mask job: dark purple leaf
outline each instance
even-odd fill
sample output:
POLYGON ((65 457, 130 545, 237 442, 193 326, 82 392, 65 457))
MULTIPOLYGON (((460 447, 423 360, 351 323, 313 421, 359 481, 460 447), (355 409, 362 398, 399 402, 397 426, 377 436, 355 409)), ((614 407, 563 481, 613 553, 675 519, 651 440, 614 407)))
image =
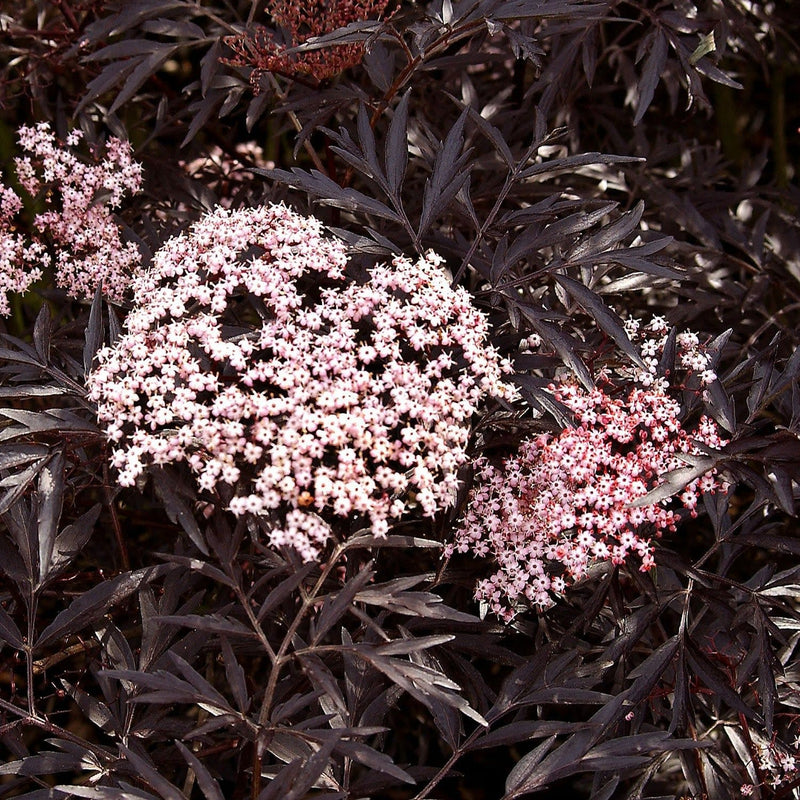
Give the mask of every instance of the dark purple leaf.
POLYGON ((402 97, 395 109, 388 130, 385 146, 385 158, 387 185, 391 196, 399 200, 402 185, 408 162, 408 149, 407 132, 410 89, 402 97))
POLYGON ((643 65, 642 72, 638 85, 637 110, 633 122, 637 126, 652 101, 655 90, 666 65, 668 50, 667 38, 660 29, 656 29, 643 41, 648 50, 648 54, 643 65))
POLYGON ((347 611, 358 593, 374 577, 374 572, 368 567, 364 567, 357 575, 350 579, 340 591, 333 595, 326 597, 318 616, 312 627, 312 644, 318 644, 331 627, 337 623, 347 611))
POLYGON ((269 592, 260 607, 257 616, 258 621, 262 622, 267 614, 286 600, 300 585, 309 575, 316 566, 312 563, 307 563, 298 568, 294 571, 277 586, 269 592))
POLYGON ((179 741, 175 741, 176 746, 194 772, 201 790, 207 800, 225 800, 225 796, 220 788, 219 783, 215 780, 202 762, 186 747, 179 741))
POLYGON ((102 283, 98 285, 91 307, 88 322, 86 329, 83 356, 84 376, 88 377, 93 365, 95 357, 103 342, 104 330, 102 312, 103 302, 102 283))
POLYGON ((436 217, 442 214, 460 189, 467 177, 469 171, 465 166, 469 153, 462 153, 464 124, 469 112, 469 107, 466 107, 447 135, 436 156, 431 177, 426 182, 424 191, 421 215, 417 235, 420 240, 436 217))
POLYGON ((209 550, 198 524, 189 506, 180 495, 183 494, 191 496, 190 492, 181 485, 172 472, 155 466, 152 470, 153 478, 153 485, 171 521, 179 524, 193 542, 204 555, 209 555, 209 550))
POLYGON ((295 167, 289 172, 279 169, 254 169, 254 173, 282 182, 306 192, 323 204, 352 211, 359 211, 401 223, 402 219, 397 213, 384 204, 352 188, 344 188, 315 169, 307 172, 295 167))
POLYGON ((3 641, 15 649, 21 649, 25 646, 22 635, 14 621, 1 605, 0 608, 0 641, 3 641))
POLYGON ((38 503, 37 531, 38 547, 38 583, 44 583, 50 570, 56 539, 56 534, 61 515, 65 482, 64 475, 65 461, 63 452, 59 450, 49 460, 39 473, 36 496, 38 503))
POLYGON ((50 362, 51 330, 52 321, 48 303, 44 302, 42 305, 34 325, 33 334, 33 340, 36 351, 44 364, 50 362))
POLYGON ((159 773, 156 765, 143 755, 138 754, 120 742, 118 746, 120 751, 131 765, 137 778, 154 790, 165 800, 185 800, 183 793, 159 773))
POLYGON ((58 638, 76 632, 103 616, 110 608, 128 597, 135 592, 144 584, 162 577, 175 568, 170 563, 124 573, 112 579, 104 581, 76 597, 67 608, 60 612, 52 622, 46 626, 35 643, 35 647, 39 649, 58 638))
POLYGON ((158 616, 154 618, 160 623, 178 625, 191 629, 231 636, 250 638, 256 638, 256 633, 239 621, 218 613, 205 613, 207 614, 169 615, 158 616))
POLYGON ((554 274, 554 277, 569 293, 595 320, 599 328, 616 342, 622 351, 628 355, 632 361, 642 368, 646 367, 637 349, 631 342, 626 333, 622 321, 614 311, 603 303, 596 293, 579 282, 572 279, 565 275, 554 274))
POLYGON ((220 643, 223 655, 227 680, 232 694, 239 710, 243 713, 247 712, 250 702, 245 672, 237 660, 233 650, 227 638, 224 635, 220 637, 220 643))
POLYGON ((67 693, 75 702, 83 713, 92 723, 105 732, 110 734, 121 731, 120 723, 115 717, 106 704, 92 696, 80 688, 61 678, 61 683, 67 693))

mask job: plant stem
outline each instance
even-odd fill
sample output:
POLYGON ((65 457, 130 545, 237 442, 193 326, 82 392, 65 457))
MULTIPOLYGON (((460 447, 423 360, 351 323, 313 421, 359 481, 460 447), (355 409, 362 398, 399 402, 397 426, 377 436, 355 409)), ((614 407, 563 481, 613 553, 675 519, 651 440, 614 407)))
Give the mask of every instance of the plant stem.
MULTIPOLYGON (((291 658, 288 654, 293 639, 306 614, 316 601, 316 597, 346 548, 341 544, 336 546, 310 593, 304 597, 300 608, 289 626, 278 650, 274 655, 273 662, 258 718, 257 724, 260 733, 266 727, 273 702, 278 680, 282 667, 291 658)), ((252 792, 252 800, 257 800, 260 793, 261 775, 262 743, 260 735, 254 744, 252 792)))

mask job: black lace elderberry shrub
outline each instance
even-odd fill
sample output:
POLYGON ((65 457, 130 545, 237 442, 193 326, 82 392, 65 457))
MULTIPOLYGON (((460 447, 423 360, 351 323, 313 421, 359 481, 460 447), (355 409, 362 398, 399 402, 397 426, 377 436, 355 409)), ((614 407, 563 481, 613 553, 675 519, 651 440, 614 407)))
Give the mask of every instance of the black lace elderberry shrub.
MULTIPOLYGON (((791 4, 727 0, 651 3, 644 0, 489 0, 332 4, 329 16, 303 21, 299 3, 16 0, 0 8, 0 150, 4 179, 0 260, 8 289, 0 354, 0 796, 99 799, 331 798, 712 797, 790 797, 798 795, 798 563, 800 242, 796 183, 798 23, 791 4), (283 202, 340 239, 346 283, 366 292, 372 275, 411 274, 437 252, 436 272, 484 322, 485 350, 403 345, 400 352, 456 372, 486 357, 511 359, 518 400, 485 398, 459 429, 459 458, 428 471, 448 476, 447 502, 433 503, 412 474, 376 533, 367 515, 287 485, 282 501, 337 528, 309 561, 276 540, 274 519, 255 508, 236 515, 236 482, 197 479, 223 443, 191 440, 184 459, 146 459, 119 482, 113 414, 87 386, 137 319, 128 287, 56 285, 48 260, 69 240, 83 257, 111 240, 145 270, 168 241, 190 242, 196 226, 283 202), (615 509, 630 529, 592 534, 593 556, 570 574, 562 560, 581 536, 547 471, 559 444, 609 436, 607 423, 625 438, 577 489, 588 522, 619 461, 652 445, 664 457, 640 479, 649 494, 615 509), (15 131, 49 122, 54 152, 83 132, 82 169, 124 140, 143 167, 143 191, 117 206, 112 184, 81 192, 73 174, 47 175, 29 197, 14 180, 15 131), (562 512, 542 568, 556 590, 534 609, 504 540, 491 547, 490 527, 511 512, 492 503, 515 494, 507 483, 476 512, 484 471, 523 462, 535 477, 535 502, 522 502, 514 531, 542 532, 557 501, 562 512), (634 401, 628 377, 646 372, 668 394, 659 413, 679 426, 654 443, 652 427, 621 424, 634 401), (475 600, 476 587, 498 573, 517 594, 505 620, 475 600), (79 202, 85 219, 101 220, 103 236, 92 242, 85 226, 37 228, 37 218, 79 202), (654 351, 629 321, 663 318, 654 351), (685 331, 697 331, 704 362, 687 368, 685 331), (458 553, 460 521, 470 518, 470 552, 458 553), (604 558, 603 546, 627 547, 625 558, 604 558), (583 400, 601 399, 592 420, 583 400)), ((257 294, 235 285, 236 305, 215 328, 231 344, 275 320, 257 294)), ((171 434, 152 383, 125 408, 142 408, 142 432, 167 441, 171 434)), ((413 458, 425 458, 414 432, 439 435, 434 419, 393 430, 413 458)), ((229 260, 250 272, 264 251, 255 246, 229 260)), ((298 291, 312 305, 329 286, 304 279, 298 291)), ((238 367, 217 363, 220 384, 234 386, 238 367)), ((324 469, 340 469, 336 446, 321 455, 324 469)), ((374 381, 383 367, 373 359, 362 370, 374 381)), ((120 418, 124 437, 139 428, 120 418)))

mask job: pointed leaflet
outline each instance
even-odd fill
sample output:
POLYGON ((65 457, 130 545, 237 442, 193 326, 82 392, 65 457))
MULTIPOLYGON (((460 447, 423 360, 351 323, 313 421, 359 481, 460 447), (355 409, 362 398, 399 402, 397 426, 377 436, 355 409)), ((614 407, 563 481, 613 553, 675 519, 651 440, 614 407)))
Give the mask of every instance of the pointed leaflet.
POLYGON ((575 262, 586 257, 605 253, 621 242, 638 228, 641 219, 644 211, 644 201, 639 201, 635 207, 622 215, 615 221, 605 226, 595 233, 583 237, 569 252, 565 257, 566 261, 575 262))
POLYGON ((363 646, 357 646, 353 650, 357 655, 423 704, 433 712, 430 700, 437 700, 458 709, 462 713, 484 726, 489 726, 486 721, 464 698, 450 690, 459 689, 458 685, 448 679, 443 673, 402 660, 378 655, 375 651, 363 646))
POLYGON ((763 725, 763 721, 758 714, 745 703, 737 691, 731 687, 730 678, 719 668, 697 647, 689 640, 686 647, 686 657, 694 677, 699 679, 704 686, 732 709, 758 724, 763 725))
POLYGON ((588 723, 544 720, 523 720, 504 725, 479 737, 465 746, 465 751, 512 745, 516 746, 520 743, 534 738, 542 738, 555 735, 572 733, 588 723))
POLYGON ((491 143, 502 158, 508 168, 513 168, 514 164, 514 159, 511 151, 501 132, 494 126, 490 123, 488 119, 475 109, 469 106, 470 119, 472 120, 491 143))
POLYGON ((9 644, 13 649, 22 649, 24 646, 24 641, 21 633, 15 622, 2 606, 0 606, 0 645, 4 642, 9 644))
POLYGON ((97 427, 87 418, 83 418, 65 408, 53 408, 43 412, 38 412, 12 408, 1 408, 0 415, 20 423, 25 429, 16 429, 8 428, 0 429, 0 439, 8 439, 18 436, 25 435, 30 432, 37 432, 53 430, 76 430, 97 432, 97 427))
POLYGON ((313 688, 320 693, 318 702, 324 713, 329 716, 328 724, 335 728, 342 728, 348 726, 352 722, 347 705, 336 678, 321 658, 313 654, 300 654, 298 658, 307 677, 313 688))
POLYGON ((103 678, 116 679, 122 682, 127 682, 148 691, 143 691, 128 701, 135 703, 150 703, 169 706, 177 704, 195 704, 215 717, 223 717, 228 720, 236 720, 241 721, 241 717, 219 693, 208 684, 211 690, 200 689, 191 682, 161 669, 153 673, 146 673, 135 670, 123 670, 105 669, 100 674, 103 678))
POLYGON ((399 196, 408 161, 408 146, 407 135, 408 109, 410 93, 410 88, 403 96, 395 109, 388 131, 385 146, 385 157, 386 175, 389 191, 394 199, 399 200, 399 196))
POLYGON ((306 797, 308 792, 316 785, 319 778, 330 766, 330 757, 338 742, 338 735, 333 731, 332 735, 321 744, 318 750, 305 761, 299 774, 291 789, 285 796, 285 800, 301 800, 306 797))
POLYGON ((414 578, 407 584, 400 583, 401 579, 374 585, 359 592, 355 599, 359 602, 380 606, 392 612, 422 618, 447 619, 470 623, 475 623, 479 621, 475 616, 452 608, 444 603, 442 597, 434 593, 415 591, 404 591, 404 586, 419 583, 419 579, 414 578))
POLYGON ((160 553, 156 553, 157 556, 169 562, 182 565, 211 579, 231 588, 235 588, 237 583, 219 569, 206 562, 196 558, 160 553))
POLYGON ((219 636, 224 662, 228 685, 238 708, 242 713, 246 713, 249 706, 250 702, 245 673, 235 656, 233 649, 225 635, 219 636))
POLYGON ((156 620, 165 624, 178 625, 193 630, 200 630, 218 634, 233 636, 239 636, 247 638, 256 638, 256 634, 253 630, 237 620, 216 612, 212 613, 180 615, 169 615, 157 616, 156 620))
POLYGON ((346 583, 342 589, 334 595, 326 597, 319 615, 312 629, 311 644, 318 644, 327 631, 345 614, 356 596, 372 578, 374 574, 368 565, 346 583))
POLYGON ((93 79, 86 86, 86 93, 79 104, 75 113, 79 113, 98 97, 104 94, 133 71, 136 65, 136 60, 132 58, 121 62, 116 61, 106 67, 93 79))
POLYGON ((128 597, 143 584, 163 576, 175 568, 170 563, 124 573, 110 580, 106 580, 84 593, 77 596, 66 609, 60 612, 52 622, 42 632, 35 644, 37 649, 66 634, 75 633, 90 623, 102 617, 112 606, 128 597))
MULTIPOLYGON (((120 92, 115 99, 108 113, 112 114, 116 111, 125 103, 132 98, 142 85, 158 71, 164 63, 178 49, 179 45, 172 43, 164 43, 149 41, 151 52, 131 61, 138 61, 137 65, 128 76, 120 92)), ((113 69, 118 62, 114 62, 105 69, 113 69)))
POLYGON ((184 745, 179 741, 175 741, 176 746, 194 772, 201 790, 206 798, 206 800, 226 800, 217 781, 213 778, 203 763, 184 745))
POLYGON ((701 477, 716 466, 716 460, 710 457, 692 456, 682 453, 678 457, 689 462, 691 458, 690 466, 678 468, 667 472, 659 476, 660 482, 655 488, 627 505, 631 508, 643 507, 659 503, 679 493, 690 483, 697 478, 701 477))
POLYGON ((468 169, 462 169, 469 153, 462 153, 464 124, 469 112, 469 107, 466 107, 447 135, 436 157, 431 177, 426 182, 423 198, 423 205, 417 237, 421 238, 435 218, 441 214, 458 192, 468 175, 468 169))
POLYGON ((92 723, 105 732, 111 734, 121 731, 123 727, 120 720, 116 719, 114 715, 105 703, 97 699, 62 678, 61 683, 67 693, 75 702, 83 713, 92 723))
POLYGON ((581 761, 580 770, 610 772, 639 767, 651 762, 658 755, 666 752, 707 747, 713 747, 713 743, 687 739, 670 739, 670 734, 664 730, 619 737, 601 743, 592 748, 581 761))
POLYGON ((509 266, 513 265, 519 260, 525 257, 530 253, 534 253, 552 245, 563 243, 568 237, 573 236, 594 226, 616 207, 618 203, 604 203, 601 207, 590 212, 580 211, 547 224, 542 228, 538 225, 531 225, 525 228, 513 239, 508 251, 507 259, 509 266))
POLYGON ((102 283, 100 283, 96 291, 91 307, 85 335, 85 341, 83 353, 84 377, 88 377, 93 365, 94 359, 102 344, 104 332, 102 313, 102 283))
POLYGON ((81 550, 90 537, 93 531, 101 510, 101 504, 97 503, 71 524, 67 526, 56 536, 55 545, 52 552, 50 568, 50 578, 54 576, 65 568, 81 550))
MULTIPOLYGON (((0 515, 7 513, 27 491, 40 471, 46 463, 46 459, 40 459, 20 473, 14 474, 0 481, 0 488, 9 488, 0 497, 0 515)), ((25 559, 30 569, 33 562, 27 557, 25 552, 20 551, 25 559)))
POLYGON ((370 124, 369 116, 363 103, 360 103, 357 118, 357 127, 360 146, 362 156, 371 173, 371 177, 383 188, 387 185, 386 177, 383 172, 377 154, 377 148, 374 133, 370 124))
POLYGON ((159 773, 152 761, 148 758, 135 752, 120 742, 118 746, 121 752, 126 758, 134 769, 134 773, 151 788, 158 792, 164 800, 185 800, 183 793, 159 773))
POLYGON ((62 511, 64 486, 64 472, 65 462, 63 451, 59 450, 48 462, 40 473, 37 487, 38 509, 37 524, 39 585, 44 583, 49 572, 55 544, 56 534, 62 511))
POLYGON ((625 693, 616 696, 590 718, 588 727, 575 733, 565 742, 543 759, 537 757, 529 762, 527 756, 520 760, 508 778, 506 785, 506 800, 514 800, 541 788, 557 780, 581 771, 580 761, 596 743, 622 716, 625 693))
POLYGON ((44 302, 37 317, 34 327, 33 334, 34 345, 38 354, 45 364, 49 362, 51 338, 51 316, 48 303, 44 302))
POLYGON ((533 177, 551 177, 563 172, 573 172, 578 167, 608 164, 640 162, 645 159, 637 157, 608 155, 597 152, 589 152, 534 164, 521 171, 518 177, 522 180, 533 177))
MULTIPOLYGON (((120 780, 119 787, 106 786, 63 785, 55 787, 55 791, 64 793, 65 798, 76 796, 86 798, 90 800, 158 800, 155 796, 120 780)), ((42 795, 41 800, 51 800, 51 794, 42 795)))
POLYGON ((336 745, 336 750, 370 769, 390 775, 406 783, 412 784, 416 782, 409 773, 397 766, 388 755, 376 750, 362 742, 347 739, 343 739, 336 745))
POLYGON ((626 354, 641 368, 646 368, 637 349, 631 342, 626 333, 621 319, 612 309, 605 305, 596 293, 581 283, 565 275, 555 274, 554 277, 581 306, 594 318, 599 328, 613 339, 626 354))
POLYGON ((402 223, 401 217, 386 205, 354 189, 344 188, 317 170, 306 172, 294 166, 290 172, 278 169, 252 169, 254 173, 282 182, 306 192, 323 204, 351 211, 358 211, 388 219, 397 223, 402 223))
POLYGON ((38 584, 38 544, 35 527, 35 523, 32 519, 28 503, 24 499, 12 504, 11 508, 3 515, 3 521, 21 559, 24 570, 24 581, 26 585, 26 601, 30 599, 38 584))
MULTIPOLYGON (((429 706, 434 723, 440 734, 451 750, 455 753, 464 734, 463 720, 455 709, 450 705, 439 701, 431 696, 429 700, 429 706)), ((410 660, 415 663, 433 669, 441 671, 441 663, 432 653, 424 649, 409 653, 410 660)), ((400 630, 405 636, 408 632, 400 625, 400 630)))
POLYGON ((643 117, 653 98, 655 90, 667 61, 668 47, 667 38, 660 29, 654 31, 643 41, 642 45, 650 44, 650 50, 644 63, 641 76, 638 82, 638 96, 637 109, 633 124, 637 125, 643 117))
POLYGON ((50 776, 54 773, 81 769, 81 757, 73 753, 45 752, 38 755, 31 755, 17 761, 11 761, 0 765, 0 775, 50 776))
POLYGON ((404 655, 412 653, 452 641, 456 636, 449 634, 441 634, 439 635, 433 635, 396 639, 376 647, 375 652, 381 655, 387 656, 392 655, 404 655))
MULTIPOLYGON (((202 698, 205 698, 216 707, 231 710, 227 700, 204 678, 184 659, 172 651, 168 651, 166 656, 178 670, 185 680, 195 688, 201 700, 197 701, 200 706, 205 708, 207 705, 202 702, 202 698)), ((217 713, 216 709, 210 713, 217 713)))
POLYGON ((594 383, 588 368, 575 351, 572 341, 555 326, 545 321, 534 309, 524 304, 520 304, 519 309, 521 313, 540 336, 545 343, 551 345, 566 365, 570 367, 583 386, 590 391, 594 388, 594 383))
POLYGON ((258 611, 257 619, 260 623, 268 613, 286 600, 312 571, 317 565, 313 562, 309 562, 300 567, 269 592, 258 611))
POLYGON ((295 779, 300 772, 303 763, 301 758, 296 758, 271 776, 271 780, 258 796, 258 800, 285 800, 287 789, 294 784, 295 779))
POLYGON ((515 797, 519 795, 513 793, 518 786, 524 781, 534 775, 537 767, 545 758, 552 748, 556 740, 556 736, 553 734, 520 759, 509 773, 507 777, 505 787, 506 793, 506 797, 515 797))
POLYGON ((208 547, 196 520, 190 508, 180 495, 181 484, 177 481, 173 473, 163 468, 152 468, 153 480, 153 485, 171 521, 179 524, 193 542, 204 555, 209 556, 208 547))

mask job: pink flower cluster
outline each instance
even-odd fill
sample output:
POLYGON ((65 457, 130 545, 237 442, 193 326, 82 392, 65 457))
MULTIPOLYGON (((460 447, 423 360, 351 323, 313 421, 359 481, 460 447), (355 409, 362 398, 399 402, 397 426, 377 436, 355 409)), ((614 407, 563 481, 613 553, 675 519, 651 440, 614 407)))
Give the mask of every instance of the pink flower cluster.
POLYGON ((134 281, 134 308, 126 322, 127 331, 113 347, 102 350, 89 380, 90 395, 115 449, 113 459, 121 485, 131 486, 150 464, 186 461, 205 491, 234 486, 230 508, 236 515, 251 513, 272 518, 271 544, 294 546, 306 561, 314 559, 330 536, 335 517, 367 516, 373 533, 380 536, 414 505, 427 517, 454 502, 458 486, 457 471, 466 461, 471 419, 487 396, 511 398, 516 392, 501 379, 510 368, 487 343, 487 318, 472 306, 467 291, 451 287, 435 253, 414 262, 401 257, 373 269, 365 282, 344 279, 345 245, 322 236, 320 222, 277 205, 235 211, 220 209, 200 220, 189 233, 172 238, 155 255, 152 268, 134 281))
POLYGON ((759 733, 756 737, 754 762, 749 764, 751 773, 757 772, 763 780, 758 784, 747 783, 742 785, 740 791, 743 796, 753 796, 757 787, 763 790, 775 790, 784 785, 793 783, 800 775, 800 754, 794 752, 774 741, 769 740, 759 733))
MULTIPOLYGON (((669 329, 659 317, 641 332, 634 322, 628 329, 645 354, 646 369, 604 368, 593 391, 588 391, 570 379, 550 386, 555 398, 572 410, 576 424, 557 435, 545 433, 523 441, 517 453, 496 466, 484 457, 477 462, 474 488, 470 492, 467 511, 446 553, 471 552, 478 557, 493 557, 498 571, 477 585, 476 598, 486 603, 493 613, 507 620, 514 616, 516 608, 527 603, 543 608, 553 605, 552 593, 563 593, 569 580, 582 578, 593 563, 609 560, 618 565, 634 554, 645 571, 653 565, 652 537, 675 529, 680 514, 669 500, 637 506, 632 504, 653 489, 666 472, 687 466, 680 454, 697 454, 723 445, 714 421, 704 415, 691 431, 683 426, 680 403, 670 395, 671 385, 657 374, 658 357, 663 350, 669 329)), ((707 355, 694 334, 681 334, 677 340, 678 367, 672 379, 698 372, 701 386, 714 378, 707 355)), ((701 494, 726 488, 713 471, 688 483, 678 500, 692 515, 701 494)))
POLYGON ((12 189, 0 185, 0 315, 7 316, 11 313, 8 297, 9 293, 25 293, 31 285, 42 277, 42 267, 48 264, 50 257, 40 242, 28 242, 24 236, 15 230, 14 219, 22 207, 22 201, 12 189))
POLYGON ((83 136, 81 131, 73 130, 68 136, 64 147, 59 143, 46 122, 33 127, 21 127, 17 135, 24 155, 15 159, 17 178, 24 189, 32 196, 40 195, 48 208, 33 219, 35 239, 29 244, 10 230, 13 218, 21 208, 21 202, 13 191, 1 187, 0 230, 3 246, 3 255, 0 261, 0 313, 8 314, 7 291, 25 292, 41 274, 41 268, 51 264, 44 241, 49 241, 55 253, 56 282, 75 298, 91 298, 102 281, 105 295, 115 301, 120 301, 142 259, 135 244, 121 240, 119 227, 110 210, 119 207, 126 194, 139 192, 141 184, 141 166, 133 160, 130 145, 116 138, 109 138, 104 156, 87 164, 72 152, 83 136))

